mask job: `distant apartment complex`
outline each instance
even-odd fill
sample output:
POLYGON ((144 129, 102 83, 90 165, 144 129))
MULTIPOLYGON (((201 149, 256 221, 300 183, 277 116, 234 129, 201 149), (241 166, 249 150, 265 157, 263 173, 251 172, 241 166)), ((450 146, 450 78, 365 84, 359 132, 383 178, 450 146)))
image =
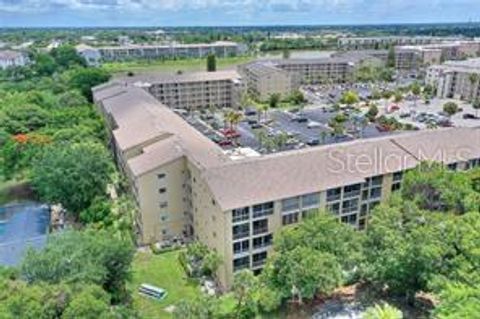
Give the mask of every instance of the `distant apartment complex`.
POLYGON ((200 58, 205 57, 209 54, 212 53, 219 57, 226 57, 238 55, 245 50, 243 45, 237 43, 224 41, 205 44, 183 44, 155 45, 132 45, 101 47, 91 47, 84 45, 77 46, 77 52, 88 60, 89 57, 98 57, 98 60, 90 62, 93 64, 99 63, 100 61, 123 61, 137 59, 158 59, 163 58, 167 59, 178 58, 200 58))
POLYGON ((416 69, 427 66, 441 63, 448 60, 459 60, 468 58, 477 57, 480 53, 480 41, 458 41, 454 42, 448 42, 439 44, 408 46, 401 46, 395 47, 396 64, 396 68, 401 70, 416 69))
MULTIPOLYGON (((218 272, 218 278, 225 288, 231 286, 234 272, 243 269, 251 269, 255 272, 261 271, 272 248, 272 237, 283 227, 296 223, 322 209, 328 209, 342 221, 360 229, 368 227, 368 217, 372 208, 388 198, 391 192, 399 190, 404 172, 415 167, 422 160, 436 160, 455 170, 480 165, 480 129, 460 128, 399 134, 394 136, 363 140, 252 157, 233 157, 174 112, 171 108, 208 107, 211 101, 206 99, 206 87, 218 80, 219 90, 234 90, 239 75, 233 72, 216 75, 204 73, 179 75, 177 80, 159 77, 149 81, 114 81, 94 89, 94 99, 104 116, 111 134, 111 145, 118 164, 128 179, 139 208, 136 222, 140 242, 145 244, 182 238, 199 240, 218 252, 224 260, 218 272), (179 98, 186 94, 197 95, 196 90, 183 83, 192 83, 193 78, 201 99, 189 105, 190 98, 179 98)), ((294 63, 282 67, 276 66, 281 74, 288 73, 294 63)), ((222 99, 221 106, 229 107, 234 104, 231 99, 222 99)))
POLYGON ((426 83, 432 85, 436 88, 437 96, 443 98, 455 98, 463 100, 472 101, 480 98, 480 58, 479 58, 462 61, 448 61, 440 65, 435 65, 428 68, 426 76, 426 83))
POLYGON ((380 60, 376 57, 368 54, 354 54, 347 56, 342 56, 313 59, 290 59, 257 61, 240 66, 239 71, 249 91, 260 100, 264 100, 274 93, 286 96, 303 84, 334 83, 342 83, 346 82, 352 78, 354 72, 358 66, 367 61, 380 60))
POLYGON ((0 50, 0 69, 6 69, 10 67, 12 67, 25 66, 29 61, 28 56, 24 53, 19 51, 7 50, 0 50))
POLYGON ((455 41, 460 40, 463 38, 455 37, 442 37, 420 36, 376 36, 372 37, 342 37, 338 39, 338 48, 345 50, 357 50, 380 49, 385 49, 391 46, 416 45, 434 44, 449 41, 455 41))

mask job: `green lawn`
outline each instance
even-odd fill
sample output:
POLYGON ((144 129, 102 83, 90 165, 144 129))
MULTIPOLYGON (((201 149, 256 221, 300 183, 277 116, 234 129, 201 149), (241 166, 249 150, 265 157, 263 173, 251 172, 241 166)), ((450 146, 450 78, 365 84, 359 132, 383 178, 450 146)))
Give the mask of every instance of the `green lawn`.
MULTIPOLYGON (((170 306, 174 305, 183 299, 190 299, 201 293, 198 282, 187 277, 184 272, 178 261, 179 250, 156 255, 149 253, 142 253, 138 252, 135 256, 133 264, 133 276, 132 281, 129 285, 132 292, 135 307, 139 312, 142 319, 155 319, 172 318, 171 314, 164 309, 170 306), (137 289, 143 283, 148 283, 166 289, 168 293, 167 297, 161 301, 156 301, 152 299, 144 297, 138 294, 137 289)), ((231 295, 228 294, 222 297, 222 301, 221 308, 224 313, 232 312, 235 305, 235 301, 231 295)))
MULTIPOLYGON (((175 72, 179 70, 186 71, 201 71, 206 70, 206 59, 183 59, 181 60, 163 60, 143 61, 119 62, 105 63, 102 67, 106 70, 117 75, 124 75, 128 72, 154 72, 152 71, 161 72, 175 72)), ((217 58, 217 69, 223 69, 236 66, 236 65, 246 63, 253 60, 255 57, 247 57, 244 56, 240 57, 217 58)))

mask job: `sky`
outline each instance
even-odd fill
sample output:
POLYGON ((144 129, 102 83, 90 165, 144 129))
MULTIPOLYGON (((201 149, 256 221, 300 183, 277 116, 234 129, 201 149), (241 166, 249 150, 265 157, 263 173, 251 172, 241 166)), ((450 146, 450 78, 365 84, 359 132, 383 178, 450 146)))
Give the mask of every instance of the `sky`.
POLYGON ((85 26, 214 26, 237 25, 286 25, 359 24, 422 23, 480 21, 480 0, 0 0, 0 27, 85 26))

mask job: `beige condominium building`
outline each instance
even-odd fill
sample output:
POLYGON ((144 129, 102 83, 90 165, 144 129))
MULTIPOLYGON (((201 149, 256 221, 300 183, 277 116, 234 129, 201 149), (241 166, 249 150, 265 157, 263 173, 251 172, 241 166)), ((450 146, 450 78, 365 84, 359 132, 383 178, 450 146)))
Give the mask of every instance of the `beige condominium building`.
POLYGON ((168 106, 156 99, 149 91, 150 87, 144 87, 125 82, 116 81, 94 88, 94 99, 105 119, 111 134, 111 146, 117 162, 130 184, 139 209, 136 220, 139 242, 143 244, 180 239, 199 240, 218 252, 224 258, 217 275, 222 287, 230 288, 235 271, 247 268, 259 273, 272 250, 272 238, 282 228, 296 223, 322 209, 327 209, 340 220, 359 229, 367 228, 369 212, 400 187, 404 172, 415 167, 421 160, 437 160, 455 170, 480 165, 480 129, 462 128, 416 132, 303 149, 253 157, 232 157, 219 146, 198 131, 168 106))
POLYGON ((437 44, 409 46, 401 46, 395 47, 396 64, 396 68, 402 70, 416 69, 427 66, 438 64, 448 60, 459 60, 467 58, 476 57, 480 54, 480 41, 456 41, 437 44))
POLYGON ((223 71, 187 73, 183 74, 170 74, 142 75, 126 78, 124 79, 135 86, 142 87, 149 91, 153 96, 163 103, 174 109, 178 109, 195 110, 207 107, 226 108, 236 107, 240 100, 241 95, 244 90, 243 83, 237 71, 233 70, 227 70, 223 71))
POLYGON ((454 98, 469 101, 473 101, 480 98, 480 58, 479 58, 462 61, 448 61, 440 65, 435 65, 428 68, 426 76, 426 83, 433 85, 436 89, 437 96, 441 98, 454 98))
POLYGON ((238 68, 244 82, 250 93, 251 93, 261 100, 266 100, 272 93, 277 93, 285 97, 292 93, 292 91, 299 88, 301 84, 330 83, 344 83, 351 79, 356 68, 364 62, 375 60, 381 62, 380 58, 367 54, 354 54, 346 56, 336 56, 314 59, 290 59, 257 61, 243 65, 238 68))
POLYGON ((421 45, 439 43, 446 41, 452 41, 461 40, 461 38, 455 37, 442 37, 420 36, 379 36, 375 37, 342 37, 338 39, 338 49, 354 50, 377 49, 385 49, 393 45, 395 46, 400 45, 421 45))
POLYGON ((77 52, 86 57, 90 64, 97 64, 101 61, 122 61, 136 59, 156 59, 163 58, 167 59, 176 58, 200 58, 205 57, 212 52, 218 57, 226 57, 235 56, 245 51, 245 46, 239 43, 224 41, 219 42, 196 44, 182 44, 174 43, 166 45, 162 44, 154 45, 137 45, 133 44, 120 46, 93 47, 85 45, 77 45, 77 52))

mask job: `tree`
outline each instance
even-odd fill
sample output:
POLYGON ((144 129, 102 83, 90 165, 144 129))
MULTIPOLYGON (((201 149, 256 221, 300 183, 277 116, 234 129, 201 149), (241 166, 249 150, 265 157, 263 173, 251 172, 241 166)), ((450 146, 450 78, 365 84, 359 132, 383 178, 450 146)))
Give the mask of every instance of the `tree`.
POLYGON ((102 69, 98 68, 79 68, 70 72, 69 77, 69 84, 72 88, 77 89, 92 103, 93 99, 92 88, 103 83, 107 82, 110 78, 110 74, 106 71, 102 69))
POLYGON ((422 209, 433 211, 440 211, 445 212, 452 211, 458 214, 462 214, 469 211, 479 211, 480 201, 478 194, 474 190, 469 179, 468 175, 451 171, 439 164, 424 162, 416 168, 405 175, 402 186, 402 198, 414 202, 422 209))
POLYGON ((216 70, 216 58, 215 54, 209 54, 207 57, 207 71, 210 72, 215 72, 216 70))
POLYGON ((43 200, 50 203, 61 203, 68 211, 76 216, 83 210, 89 207, 92 203, 95 197, 105 194, 107 185, 111 179, 113 168, 109 154, 105 148, 101 145, 96 143, 79 143, 77 144, 72 144, 52 146, 44 150, 42 155, 33 164, 31 177, 33 186, 43 200))
POLYGON ((448 102, 443 105, 443 111, 449 115, 450 117, 458 112, 458 105, 454 102, 448 102))
POLYGON ((440 293, 440 304, 435 308, 434 313, 435 318, 444 319, 469 318, 475 318, 480 312, 480 290, 479 286, 473 287, 465 284, 451 283, 440 293))
POLYGON ((257 313, 257 306, 254 294, 257 288, 258 284, 258 280, 250 270, 245 270, 239 272, 235 274, 234 279, 233 287, 232 289, 234 294, 237 301, 235 309, 235 318, 249 318, 254 317, 255 313, 257 313))
POLYGON ((358 95, 356 92, 352 91, 346 91, 342 96, 340 100, 341 103, 346 104, 350 106, 356 103, 358 103, 359 99, 358 95))
POLYGON ((294 90, 290 96, 290 99, 293 103, 295 105, 301 105, 306 102, 306 100, 303 93, 299 90, 294 90))
POLYGON ((86 66, 86 61, 82 57, 78 55, 74 47, 70 45, 62 45, 57 48, 52 49, 50 53, 54 59, 57 65, 64 69, 68 69, 74 66, 86 66))
POLYGON ((386 303, 382 305, 377 304, 366 309, 365 313, 363 314, 362 319, 402 319, 403 315, 401 311, 390 305, 386 303))
POLYGON ((475 114, 477 118, 478 116, 478 112, 480 109, 480 98, 479 100, 478 98, 473 101, 472 106, 475 111, 475 114))
POLYGON ((86 231, 68 231, 49 237, 46 246, 40 250, 28 250, 21 265, 21 275, 29 284, 42 283, 57 284, 62 282, 71 283, 88 283, 100 285, 111 294, 113 302, 123 301, 127 296, 125 284, 130 277, 130 266, 133 259, 134 251, 131 242, 117 239, 105 231, 88 230, 86 231))
POLYGON ((268 273, 267 277, 272 286, 279 291, 284 298, 288 298, 297 299, 300 304, 306 299, 311 300, 318 294, 329 294, 342 283, 342 274, 341 267, 335 256, 329 253, 323 252, 307 247, 297 247, 292 250, 280 253, 276 253, 270 263, 264 271, 268 273))
POLYGON ((376 104, 372 103, 369 108, 369 109, 366 114, 366 116, 370 122, 374 122, 376 117, 377 116, 379 112, 378 108, 376 104))
POLYGON ((282 52, 282 58, 285 59, 289 59, 291 55, 290 52, 290 50, 286 49, 285 48, 282 52))
POLYGON ((382 288, 387 286, 390 293, 404 296, 408 302, 413 302, 416 292, 426 290, 429 283, 440 270, 445 251, 445 247, 441 237, 437 235, 439 227, 427 213, 418 209, 415 204, 394 196, 388 203, 377 206, 371 215, 366 233, 365 250, 365 262, 362 267, 366 280, 382 288))
POLYGON ((418 97, 419 96, 421 92, 421 88, 419 84, 416 82, 414 82, 411 86, 410 88, 411 92, 412 93, 414 97, 414 102, 416 107, 416 105, 418 97))
POLYGON ((191 299, 183 299, 176 305, 173 313, 173 317, 179 319, 216 319, 220 318, 220 305, 219 300, 213 297, 201 295, 191 299))
POLYGON ((270 108, 274 109, 277 108, 280 102, 281 98, 280 94, 276 93, 272 94, 271 94, 268 101, 269 108, 270 108))
POLYGON ((86 319, 112 319, 117 318, 111 310, 110 305, 110 298, 108 294, 98 286, 91 285, 83 288, 81 292, 75 295, 69 303, 62 316, 62 319, 75 319, 79 318, 86 319))

